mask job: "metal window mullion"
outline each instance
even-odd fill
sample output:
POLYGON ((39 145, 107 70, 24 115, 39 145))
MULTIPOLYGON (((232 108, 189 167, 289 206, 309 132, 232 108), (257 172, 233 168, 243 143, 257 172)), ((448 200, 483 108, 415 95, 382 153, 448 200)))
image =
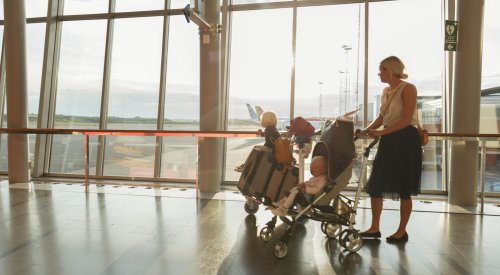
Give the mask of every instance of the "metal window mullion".
MULTIPOLYGON (((221 33, 221 62, 220 75, 221 83, 220 87, 225 99, 222 106, 224 106, 222 115, 225 119, 223 121, 222 126, 224 130, 228 130, 229 88, 230 75, 229 70, 230 54, 231 28, 232 13, 229 10, 230 0, 223 0, 221 10, 221 27, 222 25, 221 33)), ((223 139, 223 146, 222 144, 223 151, 222 155, 223 157, 222 168, 227 166, 226 159, 227 161, 227 139, 223 139)), ((223 169, 222 174, 223 183, 225 180, 225 175, 226 177, 225 169, 223 169)))
MULTIPOLYGON (((164 17, 162 39, 161 67, 160 72, 159 99, 158 107, 157 126, 157 130, 163 130, 165 107, 166 81, 167 67, 168 49, 169 33, 170 17, 165 14, 164 17)), ((163 137, 156 137, 155 157, 154 170, 153 178, 160 178, 161 174, 161 166, 163 147, 163 137)), ((165 0, 165 9, 167 9, 170 1, 165 0)))
MULTIPOLYGON (((6 74, 5 65, 5 64, 4 42, 2 38, 2 48, 1 52, 0 69, 0 127, 4 126, 3 125, 3 119, 5 99, 6 98, 5 79, 6 74)), ((0 135, 0 144, 1 144, 2 138, 7 135, 0 135)), ((1 149, 1 145, 0 147, 0 153, 2 153, 1 149)))
POLYGON ((291 120, 294 116, 295 98, 295 86, 296 66, 295 68, 296 62, 296 47, 297 41, 296 43, 297 35, 297 7, 293 7, 292 29, 292 58, 291 73, 291 77, 290 82, 291 80, 290 101, 290 118, 291 120))
POLYGON ((364 5, 365 9, 364 20, 365 20, 364 25, 365 26, 364 33, 364 71, 363 100, 363 128, 367 126, 368 116, 368 62, 369 54, 368 50, 369 44, 369 0, 365 0, 364 5))
MULTIPOLYGON (((5 61, 4 42, 2 38, 2 43, 0 66, 0 127, 2 127, 3 123, 4 106, 5 102, 6 95, 5 82, 6 72, 5 65, 5 61)), ((0 141, 1 143, 1 139, 2 135, 0 135, 0 141)))
MULTIPOLYGON (((106 40, 105 53, 104 58, 103 81, 102 86, 101 105, 100 114, 99 129, 107 129, 107 119, 109 100, 109 92, 110 80, 111 64, 113 44, 114 24, 114 17, 108 17, 107 25, 106 40)), ((106 136, 98 136, 98 145, 96 163, 96 176, 100 176, 103 174, 104 166, 104 157, 106 136)), ((115 9, 115 0, 109 0, 108 14, 112 14, 115 9)))
MULTIPOLYGON (((53 123, 55 103, 55 94, 56 86, 60 44, 61 28, 57 20, 57 15, 62 13, 62 4, 63 0, 49 0, 48 12, 46 20, 46 27, 44 53, 42 71, 42 77, 40 89, 40 97, 38 111, 37 128, 48 128, 53 127, 53 123)), ((33 177, 37 177, 47 173, 49 168, 51 144, 52 136, 42 135, 37 135, 35 143, 35 148, 33 172, 33 177)))

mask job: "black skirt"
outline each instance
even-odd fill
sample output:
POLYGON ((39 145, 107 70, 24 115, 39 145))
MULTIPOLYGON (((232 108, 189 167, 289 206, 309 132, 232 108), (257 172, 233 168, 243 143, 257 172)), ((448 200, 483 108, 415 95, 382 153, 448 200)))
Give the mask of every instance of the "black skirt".
POLYGON ((366 192, 373 197, 380 197, 389 198, 394 200, 410 198, 411 195, 416 195, 420 192, 422 165, 422 153, 419 135, 417 129, 411 125, 401 130, 381 137, 373 164, 371 175, 367 183, 366 192))

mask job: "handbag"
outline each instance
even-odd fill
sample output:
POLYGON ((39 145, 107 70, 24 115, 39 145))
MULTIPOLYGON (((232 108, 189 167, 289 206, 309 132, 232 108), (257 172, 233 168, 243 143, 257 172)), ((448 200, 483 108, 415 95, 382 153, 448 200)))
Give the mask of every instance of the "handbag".
POLYGON ((290 131, 293 135, 298 136, 308 137, 312 136, 315 132, 315 128, 312 124, 302 117, 298 116, 290 121, 290 131))
POLYGON ((418 120, 418 110, 417 113, 417 123, 416 128, 420 137, 421 145, 422 146, 424 146, 428 143, 429 139, 429 135, 427 130, 422 127, 421 126, 418 120))

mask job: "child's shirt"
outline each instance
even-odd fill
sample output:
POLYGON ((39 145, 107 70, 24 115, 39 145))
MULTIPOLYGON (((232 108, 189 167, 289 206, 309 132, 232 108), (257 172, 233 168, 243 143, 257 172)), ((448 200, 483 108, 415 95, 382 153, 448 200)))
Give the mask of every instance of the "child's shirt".
POLYGON ((310 195, 315 195, 322 191, 327 182, 327 174, 326 174, 316 177, 312 177, 307 181, 304 182, 306 188, 305 189, 305 193, 309 194, 310 195))
POLYGON ((267 127, 266 127, 264 132, 265 142, 264 146, 265 146, 274 150, 274 142, 279 136, 280 138, 280 134, 277 128, 273 126, 269 126, 267 127))

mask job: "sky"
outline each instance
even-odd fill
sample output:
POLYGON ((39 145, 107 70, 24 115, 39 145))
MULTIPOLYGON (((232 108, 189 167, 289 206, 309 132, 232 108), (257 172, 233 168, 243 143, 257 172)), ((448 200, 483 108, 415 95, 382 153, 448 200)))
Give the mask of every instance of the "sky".
MULTIPOLYGON (((306 116, 332 116, 355 107, 355 91, 357 86, 358 101, 362 103, 364 54, 364 7, 357 4, 302 8, 298 14, 296 60, 292 59, 292 9, 234 12, 230 70, 230 118, 248 118, 245 102, 274 110, 281 116, 289 115, 292 67, 295 63, 295 113, 306 116), (344 44, 352 48, 346 52, 344 44)), ((368 71, 368 98, 371 102, 383 87, 377 76, 379 61, 389 55, 397 55, 405 62, 410 82, 416 83, 419 95, 440 95, 443 52, 441 0, 402 0, 373 3, 370 8, 370 25, 368 71)), ((118 19, 115 26, 110 89, 110 115, 151 117, 157 114, 161 51, 161 18, 118 19)), ((78 22, 64 22, 63 27, 56 113, 99 116, 103 65, 106 21, 87 20, 78 22)), ((182 16, 174 16, 168 46, 170 53, 167 71, 166 118, 198 118, 199 70, 198 30, 194 24, 187 24, 182 16)), ((500 10, 500 0, 486 0, 483 52, 483 88, 500 86, 500 35, 500 21, 494 12, 500 10)), ((29 113, 37 113, 43 56, 43 41, 45 28, 43 24, 30 24, 27 29, 28 53, 29 113)), ((65 11, 68 15, 76 11, 102 12, 107 1, 66 0, 65 11)), ((119 11, 161 7, 162 0, 135 1, 131 0, 119 0, 116 7, 119 11)), ((26 0, 27 16, 43 16, 48 0, 26 0)), ((172 7, 183 7, 187 1, 172 1, 172 7)), ((241 0, 237 3, 249 3, 253 1, 241 0)))

